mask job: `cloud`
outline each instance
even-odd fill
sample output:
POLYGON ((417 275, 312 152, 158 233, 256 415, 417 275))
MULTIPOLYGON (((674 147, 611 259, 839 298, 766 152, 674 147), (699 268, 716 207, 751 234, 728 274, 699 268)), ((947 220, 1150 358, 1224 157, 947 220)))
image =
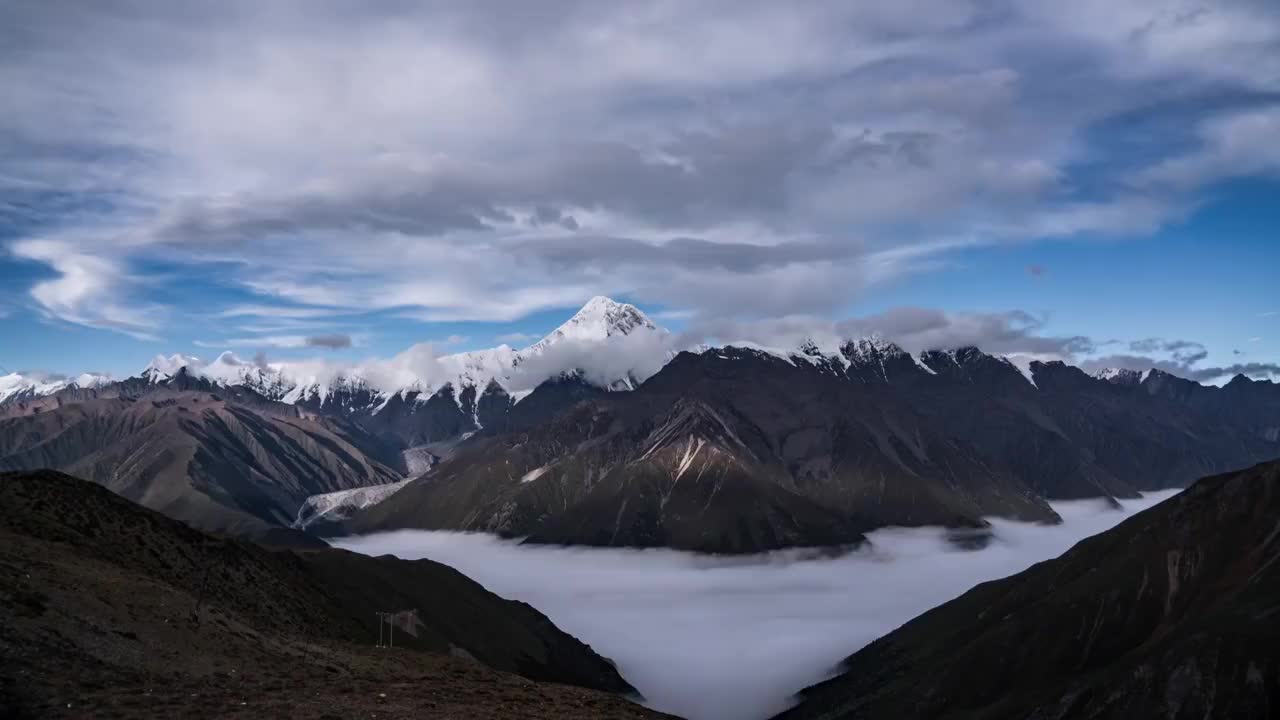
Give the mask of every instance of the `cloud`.
POLYGON ((510 378, 509 389, 514 392, 531 391, 548 378, 572 369, 580 371, 588 382, 606 387, 616 380, 630 378, 639 383, 657 373, 676 352, 687 347, 683 339, 661 331, 656 333, 634 332, 624 336, 615 336, 606 343, 579 342, 571 338, 560 339, 542 352, 523 359, 510 378))
POLYGON ((304 342, 306 347, 316 347, 334 350, 352 347, 353 341, 351 335, 341 334, 328 334, 324 335, 307 336, 304 342))
POLYGON ((315 335, 262 335, 213 341, 197 340, 193 344, 206 348, 269 348, 284 349, 317 348, 332 350, 350 348, 355 344, 351 335, 339 333, 315 335))
MULTIPOLYGON (((1087 372, 1092 373, 1108 368, 1118 368, 1142 371, 1155 369, 1198 382, 1214 382, 1240 375, 1256 379, 1280 378, 1280 364, 1260 362, 1239 363, 1222 366, 1199 366, 1206 356, 1201 352, 1180 358, 1164 359, 1141 355, 1115 354, 1087 359, 1079 365, 1087 372)), ((1238 351, 1233 351, 1234 356, 1243 354, 1238 351)))
MULTIPOLYGON (((1261 362, 1240 363, 1221 366, 1205 366, 1201 365, 1209 356, 1209 351, 1202 343, 1186 340, 1171 340, 1160 338, 1147 338, 1127 343, 1131 354, 1112 354, 1084 359, 1080 364, 1082 369, 1091 373, 1108 368, 1121 368, 1141 371, 1156 369, 1199 382, 1214 382, 1240 374, 1257 379, 1280 378, 1280 364, 1261 362)), ((1246 354, 1238 349, 1233 349, 1230 354, 1237 356, 1246 354)))
POLYGON ((321 318, 327 313, 391 311, 426 321, 509 321, 601 294, 626 295, 697 315, 759 319, 811 314, 833 317, 861 293, 902 274, 935 271, 965 247, 1057 237, 1147 234, 1195 209, 1207 186, 1223 178, 1273 173, 1276 159, 1263 141, 1275 134, 1280 12, 1269 3, 1219 3, 1188 14, 1145 0, 1116 9, 1101 0, 1072 3, 852 3, 823 0, 785 7, 771 2, 642 3, 629 8, 551 0, 537 13, 512 12, 509 3, 280 6, 232 0, 213 7, 185 0, 132 10, 113 3, 85 4, 71 24, 56 3, 25 3, 0 28, 6 112, 0 115, 0 222, 11 245, 40 241, 51 223, 67 238, 61 253, 24 255, 59 275, 29 288, 43 312, 73 323, 150 334, 168 317, 136 290, 143 282, 179 286, 211 276, 263 301, 201 311, 234 317, 321 318), (1181 130, 1154 134, 1133 118, 1162 115, 1173 102, 1181 130), (1154 152, 1120 152, 1136 139, 1149 139, 1154 152))
POLYGON ((17 242, 10 247, 10 252, 18 258, 46 264, 58 276, 54 279, 38 281, 30 289, 30 295, 46 316, 74 324, 120 332, 142 340, 157 340, 152 331, 158 321, 156 308, 131 305, 124 299, 130 279, 122 266, 114 260, 80 251, 78 245, 70 241, 37 239, 17 242))
POLYGON ((1280 173, 1280 151, 1271 139, 1280 133, 1280 103, 1232 112, 1204 120, 1199 129, 1200 147, 1186 154, 1167 159, 1144 172, 1140 177, 1143 182, 1193 188, 1213 179, 1280 173))
POLYGON ((962 551, 946 542, 944 532, 934 528, 882 530, 871 534, 872 548, 832 559, 793 552, 734 558, 703 556, 664 550, 526 547, 485 535, 405 531, 336 540, 338 546, 375 556, 388 553, 409 559, 427 557, 457 568, 500 595, 529 603, 566 630, 616 662, 622 675, 643 693, 652 707, 695 720, 766 718, 786 708, 795 692, 828 676, 845 656, 931 607, 955 597, 979 582, 1003 577, 1061 553, 1079 540, 1109 528, 1129 515, 1173 494, 1165 491, 1124 503, 1123 511, 1108 510, 1101 502, 1055 503, 1064 524, 1045 527, 992 519, 996 539, 982 551, 962 551))
POLYGON ((840 326, 848 336, 877 334, 894 340, 910 351, 976 346, 988 352, 1006 354, 1019 353, 1070 358, 1095 351, 1097 344, 1090 338, 1078 335, 1062 336, 1041 336, 1047 319, 1021 310, 998 313, 977 313, 971 312, 949 313, 933 309, 901 307, 875 315, 843 321, 840 326))
POLYGON ((1178 340, 1165 340, 1158 337, 1129 342, 1129 349, 1136 353, 1166 353, 1170 355, 1172 362, 1170 366, 1188 368, 1208 357, 1208 349, 1202 344, 1194 341, 1178 340))
POLYGON ((326 318, 345 313, 340 309, 267 305, 235 305, 218 312, 219 317, 227 318, 250 317, 296 319, 309 319, 326 318))
POLYGON ((538 336, 533 334, 518 332, 499 335, 494 338, 497 342, 514 346, 522 346, 537 340, 538 336))
POLYGON ((1280 363, 1271 363, 1251 362, 1249 363, 1240 363, 1219 367, 1198 368, 1189 371, 1186 376, 1191 379, 1204 382, 1243 375, 1255 379, 1266 379, 1270 377, 1280 378, 1280 363))

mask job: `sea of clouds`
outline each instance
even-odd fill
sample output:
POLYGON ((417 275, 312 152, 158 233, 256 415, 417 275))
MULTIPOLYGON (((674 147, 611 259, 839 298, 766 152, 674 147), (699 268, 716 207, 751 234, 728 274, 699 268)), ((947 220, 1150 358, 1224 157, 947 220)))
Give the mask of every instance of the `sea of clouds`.
POLYGON ((643 693, 649 706, 694 720, 749 720, 765 718, 791 705, 795 691, 831 675, 841 659, 924 611, 961 594, 977 583, 1010 575, 1068 550, 1073 544, 1173 495, 1167 490, 1112 507, 1101 501, 1054 503, 1064 522, 1053 527, 993 519, 994 540, 979 550, 965 550, 948 541, 944 529, 884 529, 870 534, 871 547, 837 557, 820 557, 811 552, 790 551, 745 557, 708 556, 668 550, 639 550, 526 546, 482 534, 400 531, 336 540, 335 545, 371 555, 391 554, 407 559, 428 558, 453 566, 502 596, 529 602, 565 630, 616 662, 623 676, 643 693))

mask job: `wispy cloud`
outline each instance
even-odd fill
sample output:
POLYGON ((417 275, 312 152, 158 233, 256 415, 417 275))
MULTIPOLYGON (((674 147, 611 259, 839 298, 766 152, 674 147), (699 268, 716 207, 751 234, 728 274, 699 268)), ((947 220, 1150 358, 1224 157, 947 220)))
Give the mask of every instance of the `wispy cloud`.
POLYGON ((538 339, 537 335, 519 332, 514 332, 496 336, 494 339, 499 343, 508 344, 514 346, 521 346, 532 342, 538 339))
POLYGON ((30 295, 47 317, 74 324, 120 332, 142 340, 157 340, 153 330, 160 323, 161 311, 153 306, 133 304, 128 301, 131 279, 123 265, 115 260, 82 251, 77 243, 67 240, 34 239, 17 242, 10 247, 11 253, 20 259, 44 263, 58 276, 54 279, 38 281, 30 289, 30 295))
POLYGON ((287 349, 312 348, 335 350, 353 347, 355 341, 351 335, 334 333, 319 335, 264 335, 212 341, 206 340, 198 340, 193 343, 200 347, 215 349, 240 348, 264 348, 287 349))
POLYGON ((508 3, 271 6, 239 0, 211 5, 181 0, 129 11, 111 3, 82 3, 72 24, 59 3, 21 3, 0 27, 7 112, 0 114, 1 192, 14 195, 15 255, 47 266, 58 278, 33 282, 31 296, 51 318, 145 336, 164 324, 165 314, 136 285, 157 259, 178 268, 169 283, 197 282, 210 271, 263 303, 209 310, 231 317, 318 319, 337 312, 396 311, 424 321, 511 320, 545 309, 571 307, 596 294, 620 294, 709 318, 831 317, 867 289, 904 274, 935 271, 964 247, 1074 235, 1146 235, 1195 208, 1206 186, 1225 178, 1275 172, 1280 158, 1265 141, 1276 133, 1280 14, 1273 3, 1219 3, 1183 14, 1160 2, 997 3, 990 8, 939 0, 916 3, 763 2, 640 3, 626 8, 552 0, 538 13, 512 13, 508 3), (1149 129, 1119 123, 1173 103, 1192 135, 1149 142, 1155 153, 1110 153, 1149 129), (54 219, 69 234, 58 252, 42 251, 38 231, 54 219), (228 54, 227 44, 267 50, 228 54))
POLYGON ((235 305, 219 312, 217 316, 225 318, 250 317, 263 318, 308 319, 327 318, 350 313, 340 308, 328 308, 306 307, 275 305, 235 305))

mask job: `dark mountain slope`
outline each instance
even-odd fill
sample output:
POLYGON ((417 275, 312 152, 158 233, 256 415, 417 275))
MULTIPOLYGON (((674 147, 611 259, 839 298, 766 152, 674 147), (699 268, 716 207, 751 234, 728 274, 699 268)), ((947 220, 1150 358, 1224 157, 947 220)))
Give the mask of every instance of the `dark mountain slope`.
POLYGON ((1163 373, 1115 373, 1109 380, 1090 376, 1062 362, 1030 363, 1031 380, 1006 359, 992 356, 972 347, 922 353, 918 360, 891 343, 864 340, 845 344, 841 353, 848 362, 847 375, 855 382, 888 389, 954 437, 974 447, 1047 498, 1131 497, 1139 490, 1184 485, 1206 475, 1240 468, 1279 455, 1280 385, 1241 379, 1227 388, 1208 387, 1163 373))
MULTIPOLYGON (((1112 383, 1089 376, 1074 367, 1056 362, 1031 364, 1041 395, 1041 403, 1066 435, 1101 467, 1139 490, 1186 486, 1200 477, 1242 468, 1280 455, 1280 444, 1256 430, 1265 421, 1280 426, 1280 405, 1258 404, 1254 398, 1231 398, 1220 388, 1204 386, 1154 370, 1137 386, 1112 383), (1196 398, 1160 390, 1166 380, 1195 388, 1196 398)), ((1263 400, 1270 383, 1258 383, 1256 400, 1263 400)))
POLYGON ((120 498, 101 487, 54 472, 0 474, 0 677, 12 679, 4 694, 33 715, 195 716, 270 712, 271 716, 318 716, 327 708, 343 716, 376 712, 431 715, 449 708, 472 717, 523 717, 534 710, 549 718, 560 715, 638 717, 648 714, 622 700, 554 685, 532 686, 454 656, 474 658, 487 667, 541 681, 570 684, 612 692, 631 691, 611 665, 528 605, 498 598, 451 568, 426 560, 402 561, 390 557, 370 558, 339 550, 270 551, 251 543, 212 537, 120 498), (397 630, 395 651, 374 649, 377 611, 418 610, 417 637, 397 630), (317 709, 298 715, 290 703, 317 709), (391 701, 378 698, 395 687, 391 701))
POLYGON ((927 419, 882 389, 851 383, 827 367, 750 350, 727 349, 698 354, 682 353, 635 392, 595 396, 541 426, 469 444, 425 477, 351 519, 349 530, 356 532, 405 527, 491 531, 541 542, 645 546, 662 545, 710 552, 753 552, 781 547, 859 542, 862 531, 886 525, 983 525, 982 515, 997 514, 1039 520, 1056 520, 1052 510, 1027 487, 986 462, 978 453, 933 428, 927 419))
POLYGON ((43 405, 13 405, 0 409, 0 470, 62 469, 103 485, 129 499, 203 529, 259 537, 289 523, 304 500, 314 494, 400 480, 400 472, 381 461, 393 462, 397 455, 382 442, 348 422, 265 400, 248 391, 215 392, 164 385, 143 385, 135 395, 123 385, 99 396, 67 401, 56 396, 43 399, 43 405))
POLYGON ((1203 480, 1181 494, 1018 575, 977 586, 964 595, 921 616, 846 659, 842 675, 804 691, 802 704, 778 717, 790 720, 850 718, 1267 718, 1280 713, 1280 461, 1203 480))

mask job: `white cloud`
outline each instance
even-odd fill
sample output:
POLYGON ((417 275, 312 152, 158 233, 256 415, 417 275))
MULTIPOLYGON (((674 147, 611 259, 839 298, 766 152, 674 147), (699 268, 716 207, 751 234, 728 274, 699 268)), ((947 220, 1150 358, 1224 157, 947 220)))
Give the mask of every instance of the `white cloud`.
POLYGON ((948 544, 938 529, 888 530, 871 533, 872 549, 836 558, 806 558, 795 552, 736 558, 701 556, 665 550, 642 551, 518 546, 489 536, 401 531, 335 541, 339 546, 372 555, 388 553, 410 559, 426 557, 453 566, 503 596, 530 603, 564 629, 618 663, 621 674, 645 695, 652 707, 695 720, 766 718, 785 708, 794 692, 827 676, 845 656, 929 608, 958 595, 978 582, 1002 577, 1064 552, 1078 540, 1106 529, 1173 493, 1164 492, 1126 503, 1123 511, 1109 510, 1100 502, 1054 504, 1065 523, 1048 527, 992 519, 997 539, 982 551, 964 551, 948 544))
POLYGON ((964 246, 1091 234, 1147 234, 1193 210, 1201 187, 1223 177, 1275 171, 1276 159, 1263 142, 1275 125, 1274 108, 1257 107, 1259 94, 1280 89, 1280 13, 1267 3, 1222 3, 1199 9, 1183 2, 998 3, 996 8, 946 0, 898 3, 644 2, 626 7, 553 0, 526 14, 499 2, 342 7, 233 1, 212 6, 182 1, 147 7, 141 18, 108 4, 83 4, 72 24, 59 6, 27 3, 0 30, 0 81, 8 92, 0 129, 6 161, 0 189, 91 199, 56 214, 77 260, 63 259, 62 284, 38 290, 43 309, 64 319, 134 332, 153 326, 156 310, 129 293, 129 276, 157 259, 177 268, 169 282, 199 281, 207 272, 265 299, 207 311, 229 317, 317 319, 343 312, 392 311, 425 321, 509 321, 599 294, 628 295, 697 315, 759 317, 834 313, 863 291, 902 274, 936 270, 964 246), (1099 163, 1093 131, 1098 124, 1181 100, 1202 144, 1178 156, 1099 163), (735 249, 718 255, 672 241, 690 238, 735 249), (79 271, 110 276, 105 288, 89 289, 79 271), (612 255, 618 238, 653 248, 612 255), (754 258, 741 266, 724 259, 736 253, 754 258))
POLYGON ((236 305, 220 311, 218 315, 225 318, 244 317, 299 319, 309 319, 326 318, 344 314, 343 309, 335 308, 295 307, 291 306, 269 305, 236 305))
POLYGON ((499 335, 494 338, 497 342, 517 347, 526 345, 538 339, 538 336, 532 334, 519 332, 515 332, 499 335))
POLYGON ((130 304, 123 298, 131 281, 123 267, 113 259, 82 252, 78 244, 62 240, 31 239, 13 243, 10 250, 17 258, 45 263, 59 276, 53 279, 38 281, 30 289, 31 296, 47 316, 70 323, 121 332, 143 340, 156 339, 152 332, 157 322, 156 309, 130 304))

